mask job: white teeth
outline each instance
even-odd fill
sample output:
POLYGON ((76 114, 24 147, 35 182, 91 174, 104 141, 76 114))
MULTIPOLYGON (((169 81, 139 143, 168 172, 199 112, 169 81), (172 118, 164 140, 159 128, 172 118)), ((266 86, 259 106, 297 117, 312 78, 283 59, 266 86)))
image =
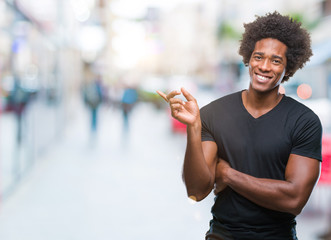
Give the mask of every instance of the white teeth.
POLYGON ((268 79, 269 78, 259 75, 257 75, 257 79, 261 81, 267 81, 268 79))

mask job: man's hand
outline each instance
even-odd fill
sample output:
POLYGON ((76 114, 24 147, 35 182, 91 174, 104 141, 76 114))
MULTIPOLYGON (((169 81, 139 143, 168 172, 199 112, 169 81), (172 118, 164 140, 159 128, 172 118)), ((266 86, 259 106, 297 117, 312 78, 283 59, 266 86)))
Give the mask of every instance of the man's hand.
POLYGON ((181 87, 181 91, 175 90, 171 92, 167 95, 161 91, 157 91, 157 92, 165 101, 169 103, 172 117, 173 117, 179 121, 187 125, 192 125, 196 123, 200 120, 200 114, 198 105, 196 100, 188 91, 181 87), (180 99, 174 97, 181 94, 182 93, 183 94, 187 101, 186 102, 180 99))
POLYGON ((222 159, 220 159, 220 160, 217 164, 216 169, 214 194, 216 195, 220 192, 224 190, 227 186, 227 185, 224 181, 225 173, 228 168, 231 168, 228 162, 222 159))

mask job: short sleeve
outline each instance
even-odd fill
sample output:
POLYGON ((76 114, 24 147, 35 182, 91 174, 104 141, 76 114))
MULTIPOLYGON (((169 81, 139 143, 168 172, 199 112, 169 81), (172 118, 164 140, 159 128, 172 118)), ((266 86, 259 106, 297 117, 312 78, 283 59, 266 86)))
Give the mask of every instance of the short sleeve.
POLYGON ((201 132, 201 141, 214 141, 215 143, 215 140, 212 134, 211 127, 212 127, 210 121, 211 123, 211 119, 210 112, 207 107, 202 107, 200 111, 200 115, 202 127, 201 132))
POLYGON ((322 161, 322 156, 321 152, 322 144, 322 128, 321 123, 317 115, 311 111, 309 111, 302 115, 298 120, 295 126, 293 137, 293 144, 291 153, 299 155, 306 157, 313 158, 322 161))

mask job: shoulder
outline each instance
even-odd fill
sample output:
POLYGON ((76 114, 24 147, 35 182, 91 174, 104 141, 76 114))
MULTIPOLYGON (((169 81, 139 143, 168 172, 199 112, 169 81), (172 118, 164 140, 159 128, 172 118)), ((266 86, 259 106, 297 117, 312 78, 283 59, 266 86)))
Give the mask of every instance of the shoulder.
POLYGON ((286 101, 285 102, 286 107, 291 115, 299 119, 303 118, 306 119, 312 119, 318 121, 319 121, 319 117, 315 114, 313 110, 312 110, 304 104, 288 96, 284 96, 286 101))
POLYGON ((288 113, 288 117, 287 119, 293 124, 290 124, 294 127, 293 131, 295 132, 310 131, 322 132, 322 125, 320 120, 317 114, 312 110, 308 107, 302 103, 290 97, 286 97, 286 105, 288 113))
POLYGON ((204 112, 212 111, 216 109, 220 110, 221 109, 225 107, 229 107, 238 102, 239 102, 238 99, 240 99, 241 93, 241 91, 233 93, 221 97, 213 101, 201 108, 201 111, 204 112))

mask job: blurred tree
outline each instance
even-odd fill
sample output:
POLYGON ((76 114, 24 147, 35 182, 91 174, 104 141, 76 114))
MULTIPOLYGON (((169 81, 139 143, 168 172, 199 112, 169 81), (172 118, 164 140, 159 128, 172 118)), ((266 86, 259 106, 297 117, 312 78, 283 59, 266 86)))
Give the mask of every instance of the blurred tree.
POLYGON ((307 19, 307 17, 302 13, 297 12, 293 12, 288 14, 290 16, 295 20, 301 22, 303 26, 309 30, 313 30, 316 26, 317 27, 321 20, 320 18, 315 19, 313 20, 307 19))
POLYGON ((219 25, 217 31, 217 36, 218 40, 227 39, 231 39, 236 40, 240 39, 241 35, 241 33, 235 29, 235 28, 232 24, 227 21, 222 21, 219 25))

